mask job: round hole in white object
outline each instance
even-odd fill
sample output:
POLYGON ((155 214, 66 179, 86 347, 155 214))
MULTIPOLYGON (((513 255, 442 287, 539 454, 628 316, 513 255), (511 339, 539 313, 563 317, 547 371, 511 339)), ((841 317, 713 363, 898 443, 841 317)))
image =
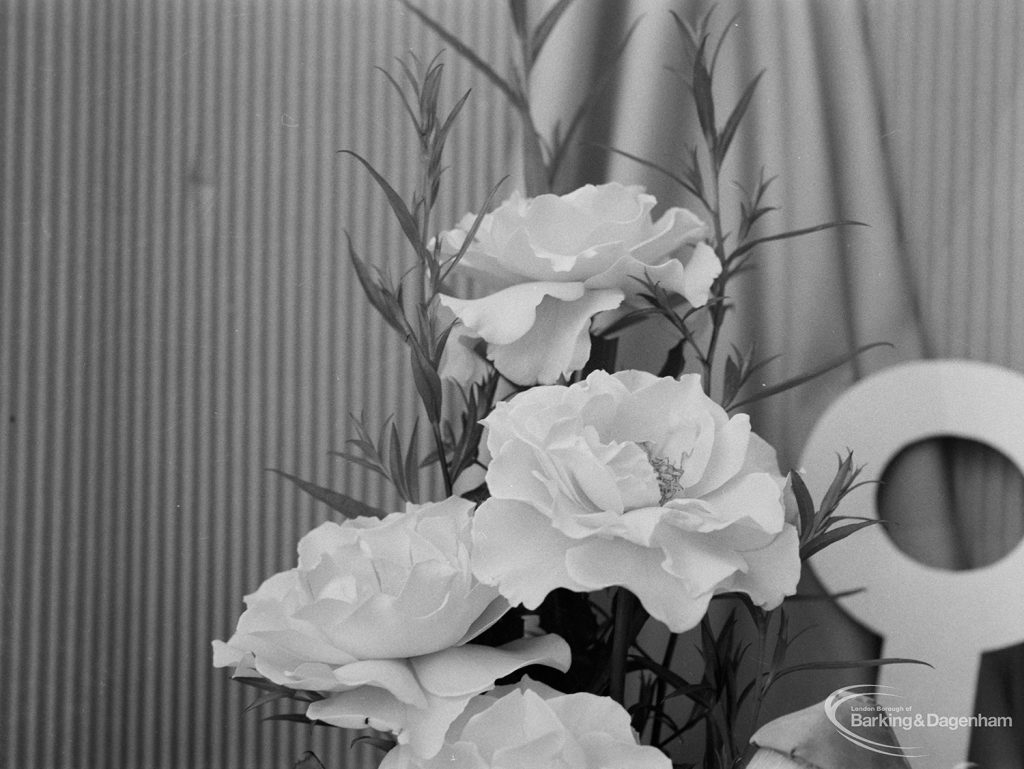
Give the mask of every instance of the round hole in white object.
POLYGON ((994 563, 1007 556, 1024 535, 1024 476, 1005 455, 983 442, 960 437, 940 436, 912 443, 901 450, 883 470, 876 491, 876 501, 879 517, 887 523, 885 531, 900 550, 914 560, 932 567, 956 570, 976 568, 994 563))
MULTIPOLYGON (((866 378, 847 390, 819 419, 802 454, 800 470, 815 501, 820 500, 835 474, 836 456, 852 450, 855 463, 866 466, 860 480, 876 480, 903 448, 934 437, 949 436, 985 443, 1005 456, 1018 470, 1024 472, 1024 376, 1007 368, 965 360, 928 360, 895 366, 866 378)), ((1024 583, 1024 541, 1019 542, 1006 556, 986 566, 957 571, 929 566, 902 552, 880 526, 871 526, 816 554, 810 563, 826 589, 834 593, 864 590, 842 602, 865 625, 885 636, 885 628, 915 622, 926 626, 936 613, 958 617, 962 632, 984 639, 985 649, 1018 643, 1024 635, 1024 612, 1006 610, 1008 600, 1019 606, 1020 585, 1024 583)), ((879 519, 874 487, 857 488, 842 504, 839 514, 879 519)))

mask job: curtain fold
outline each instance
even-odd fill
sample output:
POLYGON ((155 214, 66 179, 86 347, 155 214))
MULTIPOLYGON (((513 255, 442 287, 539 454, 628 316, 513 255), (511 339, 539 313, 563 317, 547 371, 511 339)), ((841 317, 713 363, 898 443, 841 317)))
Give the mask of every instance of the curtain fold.
MULTIPOLYGON (((808 370, 868 342, 889 341, 893 350, 873 350, 842 369, 753 409, 755 428, 778 447, 783 468, 794 467, 808 433, 826 407, 857 379, 895 363, 927 357, 961 357, 984 360, 1024 372, 1021 207, 1024 179, 1024 66, 1017 52, 1024 36, 1020 10, 1013 0, 961 3, 954 0, 718 2, 635 1, 625 22, 643 16, 619 73, 612 146, 679 170, 684 148, 697 142, 696 118, 677 73, 683 65, 682 49, 669 10, 694 23, 714 6, 715 31, 732 21, 716 74, 716 99, 728 108, 758 71, 766 71, 723 176, 753 184, 763 164, 768 176, 778 175, 768 198, 781 209, 770 220, 772 232, 843 218, 866 223, 761 248, 754 272, 736 280, 736 312, 726 341, 744 348, 756 339, 761 355, 781 355, 766 371, 767 382, 808 370)), ((1001 557, 1024 533, 1024 478, 1006 459, 977 447, 949 441, 924 444, 904 452, 887 470, 880 508, 899 523, 898 545, 913 556, 945 568, 974 567, 1001 557)), ((810 657, 844 659, 876 655, 877 641, 829 603, 798 606, 797 625, 817 625, 810 657)), ((987 658, 978 697, 983 712, 1021 716, 1020 649, 987 658)), ((770 703, 773 714, 807 704, 864 675, 826 672, 788 686, 770 703)), ((1015 730, 987 730, 976 735, 971 755, 986 766, 1018 766, 1024 758, 1015 730)), ((665 205, 696 205, 665 178, 619 156, 609 164, 615 179, 645 183, 665 205)), ((555 81, 561 94, 586 92, 576 73, 554 62, 537 89, 542 101, 555 81)), ((625 345, 628 360, 651 366, 660 364, 657 336, 645 331, 642 353, 625 345)), ((585 31, 601 13, 600 3, 586 3, 564 35, 585 31)), ((581 33, 568 45, 584 58, 590 40, 581 33)), ((540 111, 552 122, 564 100, 554 100, 540 111)))

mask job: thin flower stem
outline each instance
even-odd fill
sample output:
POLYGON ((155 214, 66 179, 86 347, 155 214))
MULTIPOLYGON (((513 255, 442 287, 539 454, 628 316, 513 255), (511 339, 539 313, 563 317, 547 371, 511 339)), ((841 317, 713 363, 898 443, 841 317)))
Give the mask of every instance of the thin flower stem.
POLYGON ((766 612, 759 609, 760 614, 757 622, 758 638, 757 671, 754 688, 754 705, 751 723, 751 729, 756 731, 767 690, 765 683, 770 673, 771 663, 767 658, 768 650, 767 645, 768 635, 774 613, 774 610, 766 612))
POLYGON ((637 600, 633 594, 621 586, 616 593, 614 601, 614 622, 611 654, 609 664, 609 694, 612 698, 625 707, 625 685, 628 651, 631 644, 631 628, 633 615, 637 600))
POLYGON ((435 421, 431 421, 432 431, 442 473, 445 490, 445 496, 450 497, 453 493, 453 481, 450 470, 439 423, 435 421))
POLYGON ((715 280, 712 290, 713 304, 711 308, 712 328, 707 350, 703 357, 704 381, 705 392, 710 396, 712 389, 713 368, 720 332, 724 322, 726 309, 724 300, 727 281, 730 276, 721 216, 720 174, 721 170, 715 159, 713 148, 709 146, 709 156, 711 157, 712 177, 714 188, 712 205, 709 209, 714 229, 714 250, 723 268, 722 274, 715 280))
MULTIPOLYGON (((657 682, 654 699, 655 705, 655 711, 650 740, 650 745, 658 745, 660 741, 661 729, 664 713, 664 702, 667 686, 665 678, 659 678, 657 682)), ((670 633, 662 660, 662 667, 670 670, 679 636, 677 633, 670 633)))

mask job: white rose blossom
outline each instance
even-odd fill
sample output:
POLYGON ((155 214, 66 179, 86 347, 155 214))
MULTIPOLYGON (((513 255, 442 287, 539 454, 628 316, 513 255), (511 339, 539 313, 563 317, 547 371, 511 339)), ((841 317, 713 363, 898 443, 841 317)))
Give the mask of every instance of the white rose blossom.
POLYGON ((402 746, 392 749, 381 762, 380 769, 512 769, 557 767, 561 769, 672 769, 671 760, 657 748, 639 745, 627 712, 612 699, 587 693, 565 694, 527 678, 516 686, 502 687, 474 698, 449 729, 442 750, 426 761, 402 746))
MULTIPOLYGON (((610 183, 597 186, 588 185, 563 196, 545 194, 528 200, 517 193, 482 219, 474 240, 454 272, 474 279, 473 297, 441 296, 441 303, 452 311, 470 333, 486 341, 488 357, 505 377, 520 385, 549 384, 584 366, 590 354, 590 320, 599 313, 633 305, 644 288, 640 281, 648 278, 699 307, 707 302, 712 283, 722 268, 711 247, 702 241, 707 227, 689 210, 672 207, 654 223, 651 213, 657 201, 640 187, 610 183), (690 253, 686 267, 675 255, 683 247, 690 253)), ((459 251, 475 218, 468 214, 458 226, 440 236, 443 253, 449 256, 459 251)))
POLYGON ((758 605, 771 609, 795 591, 800 572, 797 529, 787 518, 784 477, 779 474, 774 449, 751 431, 747 415, 730 416, 702 391, 699 375, 685 375, 677 380, 632 370, 610 375, 599 370, 577 385, 533 388, 498 406, 486 420, 491 461, 485 478, 492 496, 481 505, 475 516, 473 570, 483 582, 496 585, 510 601, 534 609, 554 587, 584 592, 619 585, 632 591, 651 615, 678 633, 698 624, 715 593, 736 591, 747 594, 758 605))
POLYGON ((571 661, 568 645, 555 635, 519 641, 497 648, 466 644, 501 617, 509 605, 496 589, 479 583, 470 572, 472 503, 454 496, 442 502, 409 507, 407 512, 320 525, 300 540, 298 567, 271 577, 245 599, 247 605, 229 642, 214 641, 214 665, 250 668, 276 684, 326 695, 308 707, 307 717, 345 728, 371 727, 396 733, 400 744, 406 744, 419 755, 428 756, 439 750, 446 730, 472 696, 491 688, 497 679, 529 664, 547 664, 565 671, 571 661))

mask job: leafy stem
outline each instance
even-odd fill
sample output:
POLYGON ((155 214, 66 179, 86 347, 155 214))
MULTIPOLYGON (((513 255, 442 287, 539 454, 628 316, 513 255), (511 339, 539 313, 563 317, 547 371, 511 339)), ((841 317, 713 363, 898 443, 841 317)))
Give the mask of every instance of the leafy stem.
POLYGON ((632 641, 630 630, 633 623, 633 614, 637 605, 637 598, 625 588, 619 588, 615 593, 612 644, 609 662, 609 695, 619 703, 625 706, 625 686, 628 651, 632 641))

